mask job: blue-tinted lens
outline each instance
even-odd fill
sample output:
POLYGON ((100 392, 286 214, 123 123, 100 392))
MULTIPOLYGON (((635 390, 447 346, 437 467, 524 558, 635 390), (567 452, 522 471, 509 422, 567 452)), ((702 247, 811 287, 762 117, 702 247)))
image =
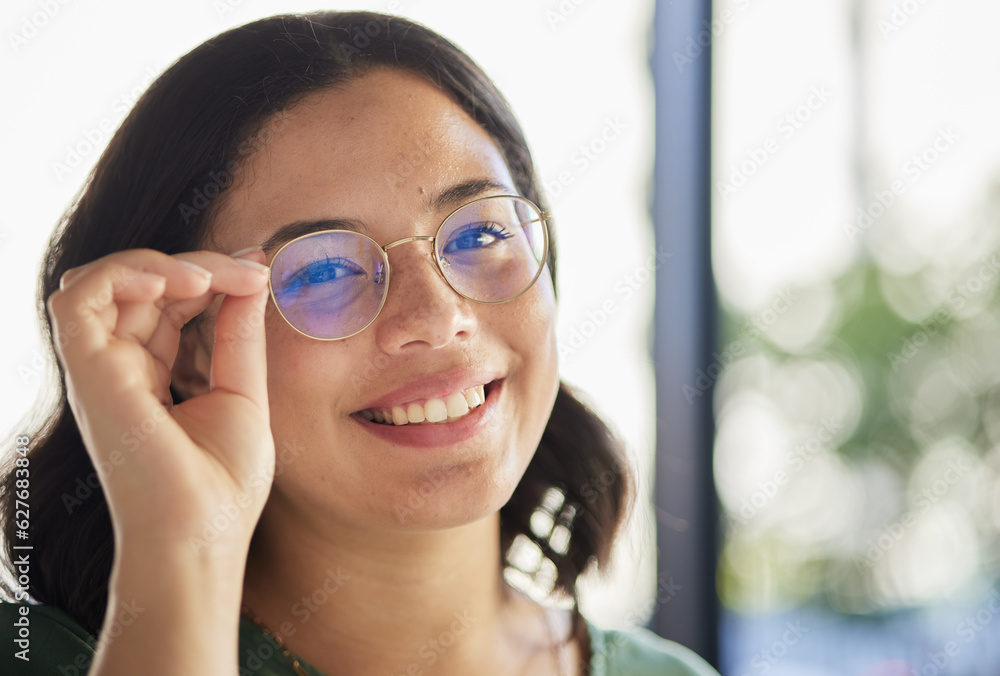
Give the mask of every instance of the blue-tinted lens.
POLYGON ((366 327, 377 316, 385 297, 388 274, 384 253, 376 243, 367 237, 350 231, 331 231, 313 234, 292 241, 278 251, 271 264, 271 290, 276 306, 288 322, 299 331, 315 338, 332 339, 350 336, 366 327))
POLYGON ((528 289, 538 276, 544 263, 547 244, 545 226, 537 209, 528 201, 513 197, 491 197, 468 204, 450 215, 440 230, 436 244, 437 250, 445 276, 455 289, 471 299, 482 302, 500 302, 514 298, 528 289))

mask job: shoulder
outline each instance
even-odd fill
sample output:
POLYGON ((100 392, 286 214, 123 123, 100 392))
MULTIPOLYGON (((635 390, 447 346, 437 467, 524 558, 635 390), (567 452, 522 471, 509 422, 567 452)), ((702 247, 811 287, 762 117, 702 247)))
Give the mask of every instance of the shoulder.
POLYGON ((587 621, 591 644, 591 676, 718 676, 718 672, 694 652, 674 642, 666 640, 643 628, 636 628, 629 631, 603 630, 587 621))
MULTIPOLYGON (((52 606, 0 601, 0 674, 16 676, 49 676, 53 674, 64 676, 86 676, 96 649, 96 640, 65 612, 52 606)), ((251 673, 255 676, 269 676, 289 673, 289 669, 276 645, 244 618, 240 628, 240 673, 251 673)))
POLYGON ((93 656, 96 644, 92 636, 63 611, 51 606, 6 602, 0 603, 0 673, 22 675, 47 674, 86 675, 93 656))

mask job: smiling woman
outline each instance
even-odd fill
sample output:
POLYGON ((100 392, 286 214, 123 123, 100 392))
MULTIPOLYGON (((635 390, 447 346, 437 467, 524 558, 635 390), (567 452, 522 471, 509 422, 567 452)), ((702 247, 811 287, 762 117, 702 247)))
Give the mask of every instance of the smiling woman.
POLYGON ((16 544, 32 546, 31 582, 14 597, 42 605, 0 604, 3 642, 18 617, 47 643, 45 655, 0 657, 5 673, 64 673, 71 668, 101 674, 296 673, 301 674, 714 674, 698 657, 647 632, 601 632, 576 610, 576 580, 589 566, 604 564, 631 497, 631 478, 606 426, 559 382, 555 334, 554 241, 525 139, 500 93, 467 56, 426 28, 395 17, 364 13, 324 13, 266 19, 222 34, 186 55, 153 83, 119 130, 51 243, 42 280, 51 340, 63 377, 60 403, 30 445, 32 527, 29 540, 15 541, 18 478, 12 466, 4 477, 1 502, 9 563, 16 544), (509 582, 520 572, 567 604, 541 605, 509 582), (81 498, 75 491, 95 478, 102 490, 81 498))

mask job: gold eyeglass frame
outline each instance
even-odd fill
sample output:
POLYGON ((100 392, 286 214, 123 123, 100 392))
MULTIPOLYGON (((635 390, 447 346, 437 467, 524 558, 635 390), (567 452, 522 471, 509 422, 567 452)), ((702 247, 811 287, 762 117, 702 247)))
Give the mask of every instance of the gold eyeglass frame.
POLYGON ((544 212, 529 199, 515 195, 491 195, 473 200, 456 208, 444 218, 433 236, 411 236, 400 239, 383 246, 367 235, 353 230, 335 229, 312 232, 290 240, 277 249, 268 264, 269 270, 284 249, 299 241, 325 233, 336 232, 349 232, 369 240, 381 251, 385 265, 385 292, 377 309, 369 321, 355 332, 334 338, 324 338, 311 335, 299 329, 285 315, 276 298, 271 275, 268 279, 269 292, 272 302, 285 322, 297 332, 312 339, 324 341, 332 341, 341 340, 355 336, 370 326, 380 314, 388 295, 391 278, 391 265, 388 258, 388 250, 402 244, 418 241, 428 241, 432 243, 433 257, 439 272, 447 285, 461 297, 474 302, 487 305, 505 303, 516 299, 532 288, 548 262, 549 242, 549 222, 552 218, 552 212, 544 212), (436 242, 442 230, 455 214, 472 205, 489 200, 512 199, 526 204, 540 217, 522 224, 522 228, 529 224, 538 222, 542 223, 543 241, 543 249, 540 264, 537 271, 525 288, 512 297, 496 301, 480 301, 457 290, 444 273, 444 265, 436 250, 436 242))

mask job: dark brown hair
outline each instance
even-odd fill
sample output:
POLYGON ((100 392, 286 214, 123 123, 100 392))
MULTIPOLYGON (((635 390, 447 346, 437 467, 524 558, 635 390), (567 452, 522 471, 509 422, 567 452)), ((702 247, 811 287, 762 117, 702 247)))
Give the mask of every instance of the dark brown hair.
MULTIPOLYGON (((137 103, 100 158, 77 202, 68 210, 49 243, 39 290, 39 307, 54 356, 53 331, 44 306, 65 271, 119 250, 143 247, 171 254, 197 249, 209 232, 212 207, 232 182, 242 159, 267 142, 269 121, 311 92, 344 84, 376 65, 415 71, 449 95, 497 141, 519 193, 546 208, 524 136, 505 99, 476 64, 454 45, 425 27, 397 17, 365 12, 273 16, 223 33, 183 56, 154 82, 137 103)), ((508 555, 513 544, 534 543, 555 570, 553 589, 576 598, 576 579, 591 563, 605 564, 631 494, 631 477, 617 442, 600 419, 562 384, 539 446, 511 500, 501 509, 502 550, 509 568, 518 565, 508 555), (550 513, 546 531, 533 531, 532 516, 539 510, 550 513)), ((114 548, 111 521, 98 478, 67 403, 62 366, 55 409, 47 409, 27 452, 31 469, 31 528, 28 542, 15 540, 15 473, 12 461, 0 477, 0 518, 6 542, 6 567, 13 573, 13 544, 32 544, 33 562, 29 593, 36 601, 63 609, 96 637, 103 620, 114 548)), ((555 243, 547 261, 555 279, 555 243)))

